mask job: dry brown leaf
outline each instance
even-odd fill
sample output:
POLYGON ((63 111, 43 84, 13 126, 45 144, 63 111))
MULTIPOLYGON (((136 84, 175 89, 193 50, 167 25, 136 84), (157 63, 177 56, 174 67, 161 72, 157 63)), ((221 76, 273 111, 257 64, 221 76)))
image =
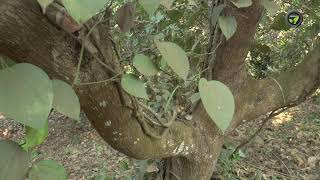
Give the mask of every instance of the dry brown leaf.
POLYGON ((116 21, 119 27, 122 32, 126 32, 130 30, 134 25, 135 9, 135 5, 131 2, 129 2, 125 4, 117 11, 116 20, 116 21))

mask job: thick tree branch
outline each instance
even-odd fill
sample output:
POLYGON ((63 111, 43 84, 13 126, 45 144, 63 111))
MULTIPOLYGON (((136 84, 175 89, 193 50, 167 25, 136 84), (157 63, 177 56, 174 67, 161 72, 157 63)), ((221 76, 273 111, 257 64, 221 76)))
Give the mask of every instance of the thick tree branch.
POLYGON ((255 80, 248 77, 245 67, 245 60, 251 43, 254 37, 255 32, 261 16, 262 8, 258 0, 255 0, 250 8, 233 8, 232 3, 229 3, 226 11, 226 15, 232 15, 236 17, 238 26, 235 35, 225 43, 223 45, 219 50, 220 55, 214 68, 213 75, 214 79, 222 81, 230 87, 235 97, 236 105, 236 110, 232 125, 229 129, 230 131, 238 126, 244 120, 251 120, 270 111, 280 108, 294 102, 303 97, 308 93, 312 91, 314 87, 318 85, 319 71, 319 47, 309 54, 299 66, 292 70, 275 77, 262 80, 255 80))
MULTIPOLYGON (((9 57, 18 62, 26 62, 31 63, 40 67, 48 73, 51 78, 55 78, 63 80, 71 84, 75 74, 79 53, 81 47, 77 41, 68 34, 58 29, 50 23, 45 16, 41 14, 41 9, 36 0, 1 0, 0 7, 0 53, 9 57)), ((146 136, 131 109, 126 107, 121 100, 121 95, 117 83, 112 82, 110 83, 104 83, 87 86, 76 87, 75 89, 80 99, 82 108, 100 135, 112 146, 116 149, 132 157, 141 159, 154 158, 160 158, 178 155, 195 154, 197 144, 202 142, 195 142, 192 126, 179 122, 174 122, 168 133, 160 140, 155 140, 146 136)), ((86 52, 81 69, 80 80, 88 82, 94 82, 105 79, 110 78, 109 72, 103 66, 86 52)), ((110 40, 108 37, 108 27, 102 27, 99 31, 99 43, 104 48, 102 54, 110 61, 116 61, 110 40)), ((126 101, 130 105, 131 101, 126 101)))
POLYGON ((235 34, 218 49, 218 58, 217 56, 213 72, 213 79, 221 81, 227 84, 229 87, 234 88, 241 87, 242 81, 246 79, 244 71, 245 71, 244 61, 248 53, 249 47, 253 40, 260 18, 263 7, 262 8, 258 0, 253 0, 253 4, 247 8, 236 8, 232 3, 228 1, 226 10, 225 15, 229 16, 235 16, 237 21, 237 29, 235 34))
POLYGON ((234 89, 236 102, 236 112, 234 118, 232 129, 239 125, 244 120, 250 120, 268 112, 291 104, 292 103, 299 102, 304 99, 318 88, 320 76, 320 47, 318 44, 305 58, 302 63, 295 68, 289 71, 281 73, 280 75, 262 80, 256 80, 248 78, 239 89, 234 89))

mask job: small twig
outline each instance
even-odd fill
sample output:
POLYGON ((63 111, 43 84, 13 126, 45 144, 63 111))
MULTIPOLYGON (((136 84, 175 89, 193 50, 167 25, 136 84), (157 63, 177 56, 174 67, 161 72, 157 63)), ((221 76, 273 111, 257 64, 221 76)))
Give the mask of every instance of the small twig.
POLYGON ((145 113, 143 113, 144 117, 152 124, 158 126, 164 126, 161 124, 156 122, 149 116, 145 113))
POLYGON ((177 89, 181 87, 179 85, 177 86, 176 87, 172 92, 168 98, 167 101, 167 103, 166 103, 164 112, 166 113, 168 109, 170 103, 177 89))
POLYGON ((84 51, 84 46, 85 48, 84 43, 83 41, 85 40, 82 40, 82 44, 80 52, 79 59, 77 66, 76 73, 72 86, 73 86, 77 83, 80 72, 80 69, 83 57, 84 51))
MULTIPOLYGON (((264 171, 269 171, 280 176, 291 179, 293 178, 297 179, 299 178, 295 176, 291 176, 287 174, 279 172, 269 168, 266 169, 261 167, 256 166, 250 163, 246 162, 245 164, 259 170, 264 171)), ((238 164, 241 166, 245 167, 244 165, 238 164)))
POLYGON ((250 138, 246 140, 237 146, 233 152, 230 156, 231 157, 238 151, 243 147, 246 145, 252 140, 261 132, 268 121, 269 120, 273 117, 281 113, 286 110, 287 110, 287 108, 283 108, 279 110, 280 111, 275 110, 270 113, 263 121, 262 124, 256 132, 251 136, 250 137, 250 138))
POLYGON ((290 176, 292 176, 291 172, 287 166, 282 160, 282 159, 276 156, 274 156, 278 159, 279 159, 284 166, 288 172, 290 176))
MULTIPOLYGON (((145 134, 152 138, 157 139, 162 139, 166 134, 169 130, 169 128, 177 117, 177 111, 175 110, 172 117, 169 119, 167 123, 164 123, 160 121, 159 120, 160 124, 159 124, 155 122, 148 116, 144 114, 145 119, 146 119, 154 125, 165 127, 165 128, 160 135, 157 135, 151 130, 150 129, 146 122, 142 119, 138 117, 137 118, 139 123, 140 123, 143 130, 145 134)), ((150 109, 149 107, 148 110, 150 109)))
POLYGON ((280 84, 275 78, 271 77, 272 80, 275 81, 281 91, 284 103, 285 106, 286 102, 284 92, 282 86, 280 84))
POLYGON ((149 128, 146 122, 143 120, 139 118, 137 118, 138 122, 139 122, 144 133, 148 136, 155 139, 161 139, 162 137, 161 135, 157 135, 149 129, 149 128))
POLYGON ((161 121, 160 118, 156 112, 155 112, 149 107, 143 103, 139 101, 138 100, 138 104, 142 107, 148 111, 154 116, 156 117, 158 121, 161 121))
POLYGON ((199 43, 200 43, 201 39, 199 38, 194 44, 191 49, 191 52, 190 53, 192 54, 199 43))
POLYGON ((169 170, 168 173, 173 175, 177 180, 181 180, 180 177, 173 172, 169 170))
POLYGON ((106 69, 114 74, 117 74, 116 71, 115 71, 110 67, 103 62, 98 58, 95 58, 99 64, 100 64, 106 68, 106 69))
POLYGON ((149 107, 143 103, 139 101, 137 101, 139 105, 151 113, 156 119, 158 123, 154 122, 149 116, 145 116, 145 118, 153 124, 156 125, 163 127, 167 127, 166 128, 170 127, 171 124, 162 122, 161 118, 160 118, 156 112, 155 112, 149 107))
POLYGON ((80 86, 91 85, 105 83, 113 81, 114 81, 118 80, 116 78, 120 76, 122 74, 118 74, 113 77, 109 79, 100 81, 92 82, 84 83, 80 83, 76 85, 80 86))
POLYGON ((85 43, 95 27, 102 22, 102 18, 96 23, 95 23, 89 31, 87 35, 83 38, 82 37, 81 44, 82 44, 81 47, 79 59, 79 61, 77 65, 77 68, 75 78, 72 85, 73 87, 77 82, 79 77, 81 65, 83 58, 84 51, 85 47, 85 43))

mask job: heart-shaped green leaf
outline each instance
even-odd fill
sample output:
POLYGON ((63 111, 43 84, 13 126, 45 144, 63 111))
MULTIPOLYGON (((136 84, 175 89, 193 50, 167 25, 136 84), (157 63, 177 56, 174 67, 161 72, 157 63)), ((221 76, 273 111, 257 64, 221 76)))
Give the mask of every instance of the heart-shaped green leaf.
POLYGON ((149 99, 147 94, 145 84, 135 76, 130 74, 126 74, 122 76, 121 82, 122 88, 128 93, 133 96, 145 99, 149 99))
POLYGON ((233 0, 231 1, 236 7, 241 8, 248 7, 252 5, 252 0, 233 0))
POLYGON ((80 105, 78 97, 70 85, 62 81, 58 80, 52 80, 53 86, 54 97, 53 102, 53 108, 57 110, 59 112, 67 116, 76 120, 79 120, 80 110, 80 105))
POLYGON ((24 63, 20 63, 22 64, 17 64, 9 68, 4 69, 0 71, 0 112, 4 113, 6 116, 26 125, 35 128, 42 128, 44 127, 51 109, 52 109, 53 95, 53 90, 51 81, 45 72, 36 66, 30 64, 24 63))
POLYGON ((218 22, 221 29, 221 30, 225 36, 228 41, 232 36, 233 36, 236 31, 237 27, 237 22, 234 16, 220 16, 218 22))
POLYGON ((12 141, 6 141, 0 140, 0 179, 3 180, 19 180, 26 179, 27 171, 28 173, 29 161, 29 157, 28 153, 21 148, 18 144, 12 141))
POLYGON ((150 16, 154 14, 154 13, 158 8, 160 4, 160 1, 158 0, 139 0, 139 3, 150 16))
POLYGON ((41 7, 43 12, 43 14, 45 14, 47 6, 48 6, 54 1, 52 0, 37 0, 41 7))
POLYGON ((278 4, 272 1, 268 0, 260 0, 261 5, 263 5, 269 13, 271 16, 276 14, 277 12, 280 8, 278 4))
POLYGON ((47 138, 48 134, 48 122, 47 122, 44 127, 40 129, 36 129, 28 126, 26 128, 26 143, 22 146, 27 149, 32 148, 43 143, 46 138, 47 138))
POLYGON ((156 45, 160 52, 163 57, 163 58, 176 74, 184 80, 186 80, 188 74, 190 69, 189 62, 188 58, 184 50, 176 44, 171 42, 163 42, 155 41, 156 45))
POLYGON ((211 118, 220 129, 224 132, 229 127, 230 123, 232 120, 235 109, 235 104, 233 96, 229 88, 222 83, 218 81, 207 81, 206 79, 202 78, 199 82, 199 91, 202 102, 207 112, 211 118))
POLYGON ((158 71, 158 70, 156 66, 151 59, 143 54, 136 54, 133 60, 133 64, 136 69, 141 73, 144 75, 149 76, 157 75, 158 71))
POLYGON ((29 175, 29 179, 32 180, 66 180, 67 178, 67 174, 63 166, 59 163, 55 161, 51 160, 43 160, 33 165, 30 171, 29 175))
POLYGON ((225 4, 220 4, 222 5, 219 5, 215 7, 214 8, 211 15, 212 16, 211 19, 211 24, 214 25, 217 23, 219 16, 223 10, 226 6, 225 4))
POLYGON ((101 10, 103 9, 108 2, 110 0, 93 0, 95 1, 89 0, 62 0, 62 2, 64 6, 67 10, 71 17, 80 24, 84 23, 85 22, 95 15, 101 10))

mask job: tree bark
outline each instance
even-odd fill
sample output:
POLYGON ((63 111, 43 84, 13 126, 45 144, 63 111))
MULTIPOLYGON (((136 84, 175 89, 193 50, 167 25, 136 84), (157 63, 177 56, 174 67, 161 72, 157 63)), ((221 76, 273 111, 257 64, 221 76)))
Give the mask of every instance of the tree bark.
MULTIPOLYGON (((131 108, 134 103, 130 97, 119 88, 119 82, 111 82, 85 86, 78 86, 74 87, 80 99, 81 107, 101 137, 117 150, 131 157, 138 159, 157 159, 166 158, 166 172, 164 179, 175 179, 179 178, 185 180, 210 179, 212 173, 223 144, 224 137, 209 117, 201 104, 193 113, 194 119, 188 122, 175 121, 163 138, 155 139, 146 135, 136 114, 131 108)), ((228 131, 230 132, 245 120, 251 120, 258 116, 296 101, 307 95, 319 86, 319 80, 320 48, 315 49, 300 65, 293 70, 282 74, 276 77, 259 81, 248 78, 243 67, 244 60, 248 52, 248 48, 254 35, 261 11, 260 5, 255 1, 251 7, 238 9, 234 8, 228 9, 226 13, 237 16, 238 28, 236 34, 219 49, 220 55, 213 71, 213 77, 227 84, 231 89, 235 97, 236 105, 236 110, 232 124, 228 131)), ((7 56, 18 62, 27 62, 38 66, 47 72, 51 78, 61 79, 71 84, 74 80, 81 47, 78 41, 65 32, 52 25, 42 13, 36 0, 0 0, 0 54, 7 56)), ((80 75, 81 81, 92 82, 103 80, 111 77, 110 71, 89 54, 85 53, 80 75)), ((97 42, 104 49, 99 56, 104 58, 104 63, 116 69, 119 64, 114 51, 107 24, 97 26, 97 32, 100 37, 97 42)))

